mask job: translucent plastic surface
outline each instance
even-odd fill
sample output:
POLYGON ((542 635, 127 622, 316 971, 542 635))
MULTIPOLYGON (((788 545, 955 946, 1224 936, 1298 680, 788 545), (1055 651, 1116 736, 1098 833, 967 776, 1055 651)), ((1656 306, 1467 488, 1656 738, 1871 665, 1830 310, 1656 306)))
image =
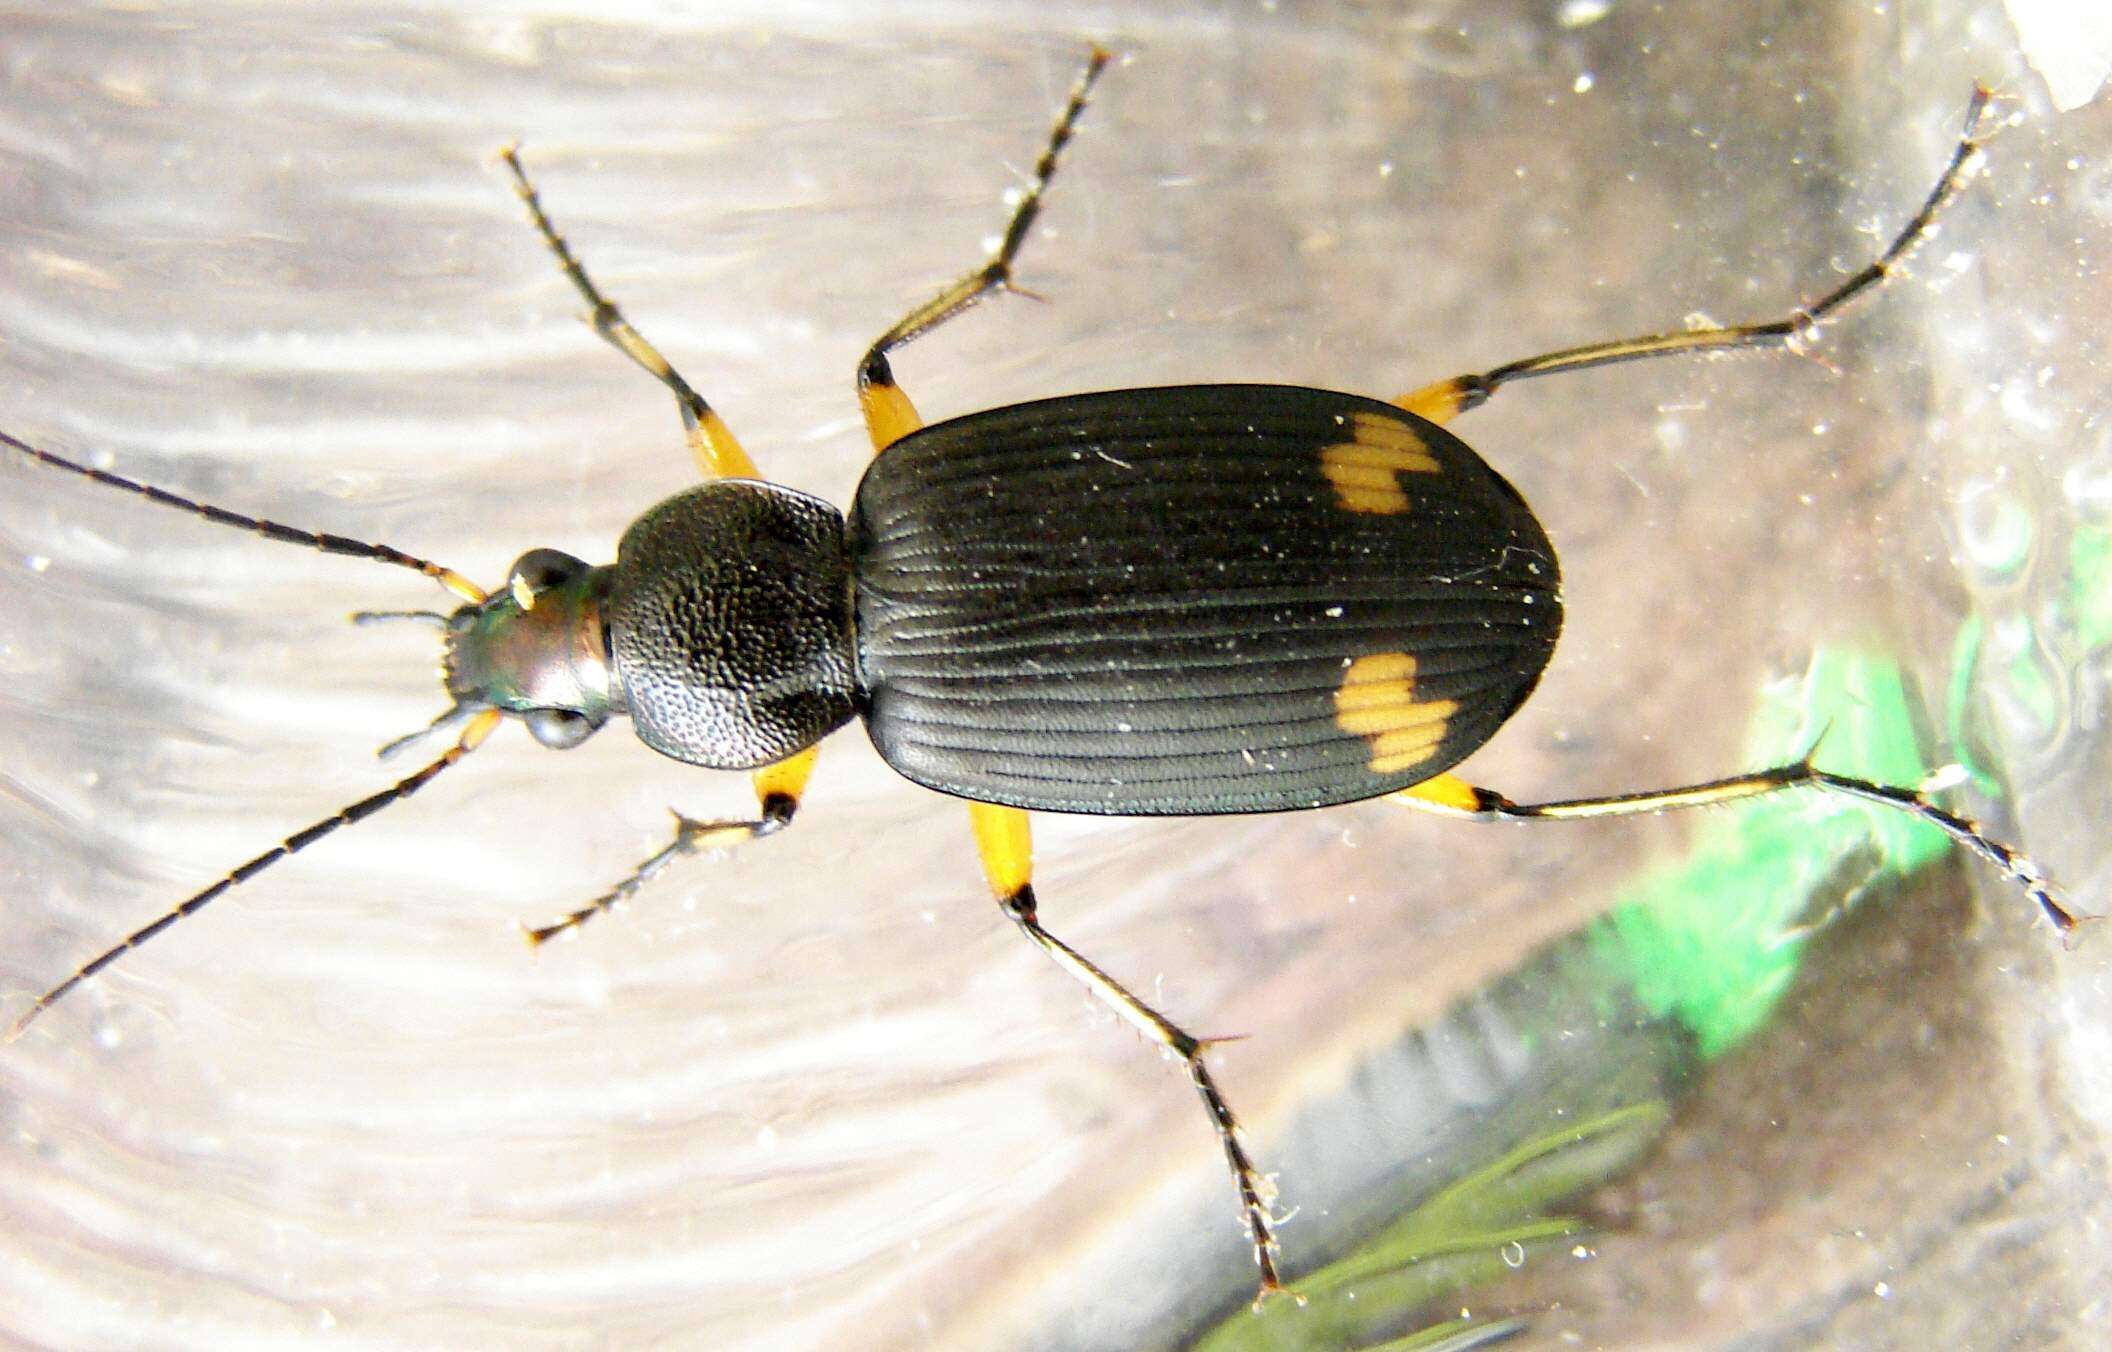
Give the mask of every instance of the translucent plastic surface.
MULTIPOLYGON (((241 511, 395 544, 489 582, 532 545, 603 559, 630 518, 693 477, 667 395, 596 340, 490 158, 514 138, 587 266, 720 410, 770 477, 843 503, 868 456, 850 376, 867 341, 983 253, 1092 37, 1118 49, 1020 267, 1024 287, 902 354, 895 369, 929 419, 1039 395, 1134 384, 1273 379, 1385 395, 1593 338, 1781 314, 1872 254, 1928 191, 1978 77, 2006 96, 1986 167, 1909 270, 1808 354, 1649 363, 1519 385, 1454 426, 1532 501, 1563 554, 1569 625, 1540 693, 1467 771, 1520 799, 1634 789, 1730 773, 1757 694, 1836 642, 1892 653, 1925 696, 1936 749, 2014 796, 1990 811, 2096 913, 2108 909, 2105 532, 2112 529, 2104 237, 2112 206, 2112 118, 2051 107, 1999 7, 1494 3, 1337 15, 1326 7, 1117 8, 1058 23, 1031 6, 718 7, 711 19, 401 6, 51 10, 9 18, 0 92, 0 428, 241 511)), ((567 912, 665 841, 666 813, 745 814, 747 784, 659 760, 619 726, 564 754, 508 730, 414 799, 313 849, 127 957, 0 1054, 0 1340, 43 1346, 261 1347, 324 1334, 372 1346, 887 1348, 1170 1343, 1252 1286, 1221 1161, 1184 1079, 1030 949, 987 900, 961 807, 894 779, 855 730, 831 740, 796 827, 735 859, 686 861, 634 906, 533 957, 514 928, 567 912)), ((1633 1192, 1601 1198, 1608 1233, 1505 1307, 1541 1312, 1533 1336, 1610 1346, 2099 1345, 2106 1339, 2107 936, 2065 952, 2011 889, 1961 863, 1911 924, 1858 913, 1815 996, 1746 1054, 1633 1192)), ((7 1016, 103 946, 256 851, 403 774, 371 753, 440 709, 427 630, 347 626, 349 611, 445 604, 417 577, 244 538, 8 458, 0 468, 0 981, 7 1016)), ((1047 924, 1199 1033, 1247 1035, 1212 1056, 1264 1162, 1299 1106, 1351 1097, 1353 1069, 1602 909, 1623 877, 1685 838, 1678 820, 1488 830, 1367 806, 1258 820, 1038 822, 1039 888, 1047 924)), ((1287 1264, 1327 1231, 1319 1205, 1284 1228, 1287 1264)))

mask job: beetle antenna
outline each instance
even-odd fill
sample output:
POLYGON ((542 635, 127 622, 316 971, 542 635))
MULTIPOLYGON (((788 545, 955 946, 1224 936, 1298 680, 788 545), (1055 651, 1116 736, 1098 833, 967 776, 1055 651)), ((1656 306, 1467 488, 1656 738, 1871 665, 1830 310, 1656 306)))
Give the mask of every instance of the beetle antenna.
POLYGON ((497 709, 485 709, 476 714, 455 745, 439 758, 389 788, 351 804, 244 863, 77 969, 70 977, 45 992, 11 1027, 4 1041, 11 1043, 18 1039, 38 1016, 77 986, 124 955, 270 866, 343 827, 357 822, 392 804, 406 798, 475 749, 501 720, 497 709))
POLYGON ((41 449, 0 430, 0 441, 40 462, 113 488, 130 492, 169 507, 187 511, 214 523, 247 531, 275 541, 309 547, 327 554, 364 558, 421 572, 471 604, 484 602, 488 593, 456 571, 387 546, 332 534, 307 531, 265 519, 247 516, 91 467, 41 449))

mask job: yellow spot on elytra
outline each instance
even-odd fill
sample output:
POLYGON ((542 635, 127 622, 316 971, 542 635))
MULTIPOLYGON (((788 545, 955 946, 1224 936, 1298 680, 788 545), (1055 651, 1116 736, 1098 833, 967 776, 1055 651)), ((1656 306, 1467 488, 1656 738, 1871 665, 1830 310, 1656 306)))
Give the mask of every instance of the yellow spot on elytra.
POLYGON ((1397 477, 1404 472, 1438 474, 1441 467, 1419 435, 1405 422, 1363 411, 1350 417, 1350 440, 1325 446, 1320 450, 1322 471, 1334 487, 1340 505, 1353 512, 1396 514, 1408 511, 1410 502, 1397 477))
POLYGON ((1349 665, 1335 694, 1336 722, 1344 731, 1367 740, 1372 748, 1369 768, 1376 774, 1392 774, 1427 760, 1444 737, 1449 718, 1459 708, 1457 700, 1418 701, 1415 692, 1416 658, 1408 653, 1385 653, 1358 658, 1349 665))

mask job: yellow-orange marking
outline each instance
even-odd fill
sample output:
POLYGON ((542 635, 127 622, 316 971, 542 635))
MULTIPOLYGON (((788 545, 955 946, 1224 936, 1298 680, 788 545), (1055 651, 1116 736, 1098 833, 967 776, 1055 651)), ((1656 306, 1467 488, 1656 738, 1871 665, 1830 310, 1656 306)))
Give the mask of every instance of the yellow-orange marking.
POLYGON ((1350 417, 1350 439, 1321 448, 1322 471, 1335 488, 1339 504, 1350 511, 1380 514, 1396 514, 1408 511, 1410 503, 1396 476, 1404 472, 1438 474, 1441 466, 1415 431, 1403 422, 1362 411, 1350 417))
POLYGON ((1350 734, 1365 738, 1373 747, 1369 768, 1376 774, 1393 774, 1427 760, 1445 735, 1448 718, 1459 709, 1456 700, 1419 701, 1415 694, 1416 658, 1408 653, 1387 653, 1358 658, 1350 664, 1335 695, 1337 725, 1350 734))
POLYGON ((922 420, 910 399, 900 388, 891 383, 879 384, 863 385, 858 392, 861 408, 875 452, 882 451, 903 437, 922 428, 922 420))
POLYGON ((1466 781, 1450 773, 1444 773, 1391 793, 1387 798, 1405 805, 1449 815, 1473 817, 1482 814, 1484 801, 1481 792, 1466 781))
POLYGON ((1463 383, 1458 377, 1435 383, 1396 398, 1392 402, 1409 412, 1435 423, 1444 424, 1464 409, 1467 393, 1463 383))
POLYGON ((764 802, 774 796, 788 797, 797 802, 801 796, 817 760, 819 747, 815 746, 755 771, 751 775, 753 787, 759 802, 764 802))
POLYGON ((706 408, 694 427, 687 431, 687 441, 694 461, 707 478, 759 479, 760 472, 715 410, 706 408))
POLYGON ((1032 859, 1030 816, 1026 811, 1008 806, 970 802, 971 819, 983 868, 994 895, 1001 901, 1017 896, 1031 881, 1032 859))

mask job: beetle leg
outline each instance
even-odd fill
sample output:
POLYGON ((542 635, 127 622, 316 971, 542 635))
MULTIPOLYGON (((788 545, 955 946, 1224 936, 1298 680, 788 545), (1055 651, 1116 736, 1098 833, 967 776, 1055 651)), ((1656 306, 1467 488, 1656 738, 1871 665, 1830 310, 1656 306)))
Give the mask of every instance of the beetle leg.
POLYGON ((1182 1059, 1211 1119, 1234 1180, 1260 1276, 1258 1302, 1283 1289, 1275 1264, 1277 1247, 1269 1207, 1275 1193, 1272 1182, 1256 1168, 1241 1139, 1237 1120, 1209 1074, 1203 1055, 1209 1044, 1175 1025, 1070 946, 1048 932, 1039 921, 1031 877, 1031 831, 1029 813, 1020 809, 981 803, 968 804, 985 874, 1004 913, 1046 954, 1113 1011, 1141 1033, 1182 1059))
POLYGON ((1960 844, 1989 861, 2032 899, 2065 938, 2090 916, 2078 916, 2068 908, 2058 889, 2035 862, 2018 850, 1985 834, 1975 823, 1936 806, 1918 792, 1826 772, 1804 760, 1751 773, 1686 786, 1611 796, 1522 804, 1446 773, 1387 796, 1402 805, 1449 816, 1487 819, 1559 820, 1635 815, 1724 803, 1804 787, 1855 797, 1902 811, 1938 828, 1960 844))
POLYGON ((1508 381, 1634 360, 1688 353, 1783 345, 1794 347, 1815 337, 1820 327, 1851 301, 1882 283, 1928 234, 1936 216, 1961 189, 1977 165, 1984 138, 1980 127, 1993 93, 1983 85, 1976 85, 1968 105, 1962 133, 1948 164, 1916 214, 1876 259, 1816 300, 1800 306, 1784 318, 1762 323, 1698 329, 1595 343, 1551 352, 1429 385, 1395 399, 1396 404, 1437 424, 1477 407, 1508 381))
MULTIPOLYGON (((680 856, 716 849, 726 849, 775 834, 791 823, 798 806, 797 793, 768 792, 763 789, 764 770, 756 774, 761 815, 754 820, 697 821, 675 812, 675 837, 607 891, 556 922, 538 927, 522 926, 523 936, 533 949, 628 900, 680 856)), ((811 769, 812 751, 791 759, 804 760, 811 769)))
POLYGON ((923 425, 915 408, 895 382, 886 354, 946 322, 994 291, 1013 290, 1011 267, 1040 212, 1043 195, 1054 173, 1060 153, 1071 138, 1076 123, 1085 108, 1090 89, 1110 59, 1110 53, 1095 44, 1034 168, 1030 185, 1020 197, 997 247, 983 265, 961 277, 927 302, 912 310, 874 342, 861 360, 857 374, 858 397, 876 452, 923 425))
POLYGON ((513 177, 515 190, 528 211, 536 229, 566 275, 590 307, 590 321, 596 333, 668 388, 675 395, 684 426, 687 444, 697 466, 707 478, 761 478, 759 472, 719 416, 656 348, 634 329, 617 306, 599 291, 545 212, 538 193, 521 164, 517 146, 508 145, 499 155, 513 177))

